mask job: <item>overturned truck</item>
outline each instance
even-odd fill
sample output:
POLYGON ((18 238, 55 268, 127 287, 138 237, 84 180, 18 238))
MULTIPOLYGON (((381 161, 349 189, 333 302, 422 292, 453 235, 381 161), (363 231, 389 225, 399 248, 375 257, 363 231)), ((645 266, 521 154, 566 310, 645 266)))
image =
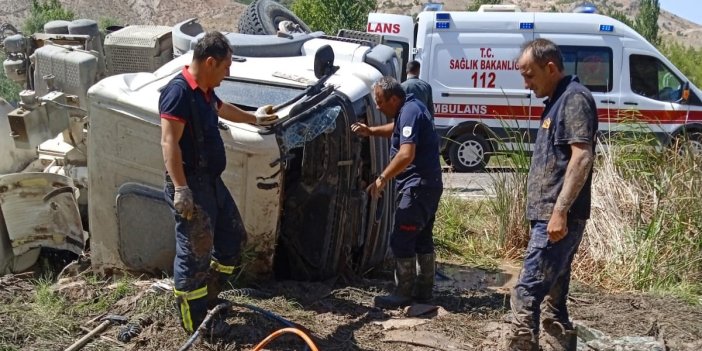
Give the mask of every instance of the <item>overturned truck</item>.
MULTIPOLYGON (((129 26, 108 34, 102 43, 97 33, 43 33, 24 38, 21 34, 5 38, 5 51, 14 50, 7 56, 23 63, 10 65, 15 80, 33 88, 22 92, 20 106, 12 111, 7 104, 0 105, 0 167, 0 269, 4 273, 22 271, 35 263, 42 247, 80 253, 88 248, 93 268, 108 273, 114 270, 170 274, 175 247, 174 222, 162 193, 164 169, 160 145, 158 101, 161 88, 191 61, 191 49, 204 32, 195 18, 172 26, 129 26)), ((359 120, 374 126, 386 122, 375 106, 370 85, 384 74, 400 77, 402 69, 394 50, 370 34, 347 32, 343 38, 304 31, 261 36, 226 32, 234 53, 230 74, 216 90, 219 97, 249 111, 265 104, 282 105, 278 119, 272 126, 260 127, 221 120, 220 131, 225 143, 227 167, 222 177, 238 203, 248 236, 243 255, 246 272, 259 276, 309 280, 322 279, 345 272, 364 273, 383 262, 392 221, 394 194, 390 191, 376 201, 363 191, 389 161, 387 140, 359 138, 350 131, 350 125, 359 120)))

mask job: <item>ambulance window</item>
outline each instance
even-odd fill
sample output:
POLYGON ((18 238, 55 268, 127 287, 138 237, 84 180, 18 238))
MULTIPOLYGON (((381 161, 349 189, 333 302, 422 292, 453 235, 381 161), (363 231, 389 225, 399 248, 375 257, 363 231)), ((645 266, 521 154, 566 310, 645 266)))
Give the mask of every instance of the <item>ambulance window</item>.
POLYGON ((631 88, 634 93, 656 100, 668 102, 674 102, 680 99, 682 91, 682 81, 667 67, 658 59, 652 56, 640 55, 631 55, 629 59, 631 88))
POLYGON ((576 75, 580 80, 580 82, 593 92, 608 92, 612 90, 613 81, 612 58, 612 52, 610 48, 604 47, 590 47, 560 46, 563 55, 565 71, 567 75, 576 75))

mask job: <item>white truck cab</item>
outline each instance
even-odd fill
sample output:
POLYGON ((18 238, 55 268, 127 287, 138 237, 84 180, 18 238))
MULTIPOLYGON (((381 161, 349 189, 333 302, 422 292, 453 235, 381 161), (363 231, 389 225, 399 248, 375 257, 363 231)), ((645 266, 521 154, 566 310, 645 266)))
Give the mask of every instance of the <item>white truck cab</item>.
POLYGON ((437 131, 443 136, 442 151, 445 160, 457 171, 471 171, 483 169, 493 153, 532 147, 530 141, 534 140, 543 106, 543 99, 538 99, 525 87, 516 64, 521 47, 525 42, 538 38, 546 38, 559 45, 563 53, 566 73, 577 75, 583 84, 591 90, 597 103, 601 135, 645 129, 652 131, 665 146, 679 136, 687 135, 693 149, 702 152, 702 91, 693 85, 671 62, 634 30, 619 21, 601 15, 585 13, 547 13, 488 11, 479 12, 421 12, 414 22, 407 16, 373 13, 369 15, 368 30, 384 35, 388 43, 422 63, 420 77, 432 86, 437 131))
MULTIPOLYGON (((319 34, 299 34, 287 39, 270 35, 251 35, 228 33, 234 56, 229 75, 215 91, 221 99, 250 112, 265 104, 287 105, 278 111, 279 119, 272 127, 260 127, 221 120, 221 132, 225 145, 227 166, 222 178, 238 204, 248 236, 244 254, 247 272, 260 276, 272 275, 290 279, 323 279, 345 270, 370 268, 384 261, 393 209, 391 194, 375 201, 366 194, 365 187, 383 168, 388 161, 387 141, 357 137, 350 130, 350 125, 360 120, 375 125, 386 123, 371 98, 371 85, 383 75, 396 74, 394 49, 383 45, 371 46, 348 38, 324 37, 319 34), (317 76, 318 52, 331 52, 334 69, 317 76)), ((164 167, 160 149, 158 99, 162 87, 192 61, 191 50, 153 72, 116 75, 102 80, 89 90, 90 139, 94 140, 88 154, 90 223, 99 223, 99 230, 91 231, 93 266, 151 272, 170 271, 175 245, 173 234, 174 222, 163 196, 164 167)))
MULTIPOLYGON (((205 32, 194 18, 171 27, 153 26, 126 27, 109 35, 104 47, 107 60, 96 50, 88 51, 89 36, 48 33, 13 37, 5 49, 12 49, 12 59, 3 64, 11 74, 27 66, 37 79, 16 73, 17 81, 34 85, 22 94, 22 103, 15 109, 0 100, 0 156, 0 274, 23 271, 37 262, 40 252, 50 247, 74 258, 89 246, 92 268, 99 272, 130 271, 161 275, 171 273, 175 251, 174 220, 163 194, 165 170, 161 152, 158 104, 161 89, 193 59, 191 49, 205 32), (34 49, 24 43, 48 37, 64 41, 34 49)), ((221 99, 250 112, 265 104, 277 105, 278 120, 266 127, 220 121, 220 133, 224 142, 227 165, 222 177, 238 205, 248 237, 241 256, 247 275, 286 279, 317 280, 351 272, 364 273, 381 264, 386 257, 393 216, 395 194, 391 191, 374 200, 365 190, 389 162, 389 140, 356 136, 350 128, 358 120, 373 126, 387 123, 387 119, 376 108, 371 87, 380 76, 400 76, 402 70, 394 48, 379 43, 379 36, 348 32, 348 37, 326 36, 321 33, 289 33, 281 36, 226 33, 234 53, 230 73, 215 91, 221 99)))

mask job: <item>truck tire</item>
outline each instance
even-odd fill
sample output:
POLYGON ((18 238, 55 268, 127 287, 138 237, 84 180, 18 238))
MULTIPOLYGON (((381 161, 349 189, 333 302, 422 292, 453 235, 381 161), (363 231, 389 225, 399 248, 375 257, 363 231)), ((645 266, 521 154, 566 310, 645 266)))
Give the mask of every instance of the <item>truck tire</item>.
POLYGON ((449 153, 450 164, 456 172, 474 172, 483 170, 488 162, 490 157, 488 144, 485 138, 478 134, 463 134, 459 136, 455 140, 450 142, 449 153))
POLYGON ((283 21, 289 21, 299 26, 300 30, 309 34, 310 30, 308 26, 288 9, 275 1, 269 0, 256 0, 249 5, 246 10, 241 16, 239 21, 238 28, 239 33, 245 34, 264 35, 277 35, 279 23, 283 21))

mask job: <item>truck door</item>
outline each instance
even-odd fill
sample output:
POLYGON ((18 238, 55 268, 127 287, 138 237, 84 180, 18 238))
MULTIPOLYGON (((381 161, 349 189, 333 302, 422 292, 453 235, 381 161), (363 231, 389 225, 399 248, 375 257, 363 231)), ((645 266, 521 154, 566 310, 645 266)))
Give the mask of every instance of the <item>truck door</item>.
POLYGON ((680 104, 684 80, 679 72, 648 51, 630 48, 624 48, 624 55, 625 68, 622 73, 625 88, 622 92, 621 109, 621 116, 628 119, 634 119, 643 123, 661 138, 662 142, 668 142, 669 134, 674 132, 688 121, 689 105, 680 104))

